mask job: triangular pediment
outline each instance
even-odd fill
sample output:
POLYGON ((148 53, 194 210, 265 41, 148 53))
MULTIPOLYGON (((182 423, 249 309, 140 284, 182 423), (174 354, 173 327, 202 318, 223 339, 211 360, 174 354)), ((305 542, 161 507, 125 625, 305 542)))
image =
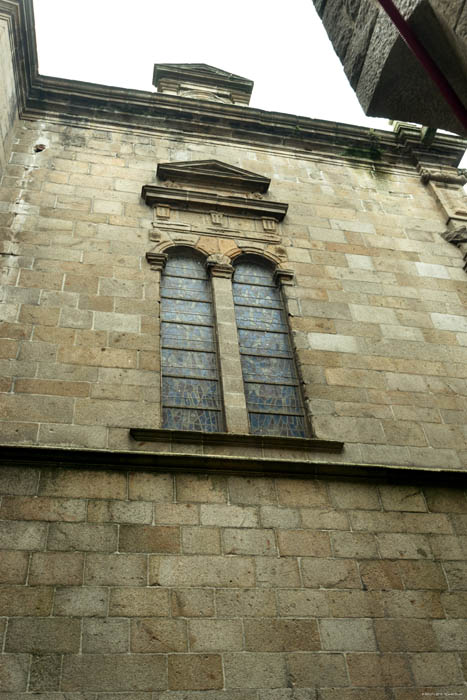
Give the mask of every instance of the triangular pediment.
POLYGON ((248 79, 243 77, 207 64, 199 63, 165 63, 163 64, 158 64, 158 69, 170 69, 176 71, 180 71, 198 73, 227 78, 233 80, 237 79, 243 81, 248 79))
POLYGON ((270 183, 270 179, 257 174, 217 160, 196 161, 169 163, 162 163, 158 165, 157 174, 161 180, 168 180, 176 182, 186 182, 192 184, 199 184, 211 187, 263 193, 267 191, 270 183))

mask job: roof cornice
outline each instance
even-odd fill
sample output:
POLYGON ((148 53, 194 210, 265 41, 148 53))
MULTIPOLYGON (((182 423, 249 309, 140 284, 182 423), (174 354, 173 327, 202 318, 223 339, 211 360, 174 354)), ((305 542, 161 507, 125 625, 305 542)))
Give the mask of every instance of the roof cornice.
POLYGON ((150 92, 127 89, 38 75, 32 0, 0 0, 0 12, 10 17, 14 65, 18 86, 20 115, 24 118, 61 120, 74 125, 141 130, 147 133, 174 132, 206 138, 303 151, 368 165, 376 169, 401 166, 412 168, 421 162, 456 168, 467 145, 466 140, 454 135, 438 133, 430 147, 420 141, 420 128, 411 125, 395 133, 358 126, 269 111, 150 92))

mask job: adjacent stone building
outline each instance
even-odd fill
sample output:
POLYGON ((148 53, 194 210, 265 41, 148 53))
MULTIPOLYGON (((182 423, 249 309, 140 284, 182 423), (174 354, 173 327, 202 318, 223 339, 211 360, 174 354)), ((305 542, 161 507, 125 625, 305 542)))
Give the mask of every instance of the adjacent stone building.
POLYGON ((0 700, 417 700, 436 694, 465 695, 467 674, 467 499, 467 310, 465 176, 456 169, 466 145, 461 138, 439 133, 430 147, 420 141, 420 129, 400 122, 393 133, 248 108, 251 81, 203 64, 160 64, 153 73, 157 92, 147 93, 38 76, 31 0, 0 0, 1 103, 0 208, 3 296, 1 329, 0 700))

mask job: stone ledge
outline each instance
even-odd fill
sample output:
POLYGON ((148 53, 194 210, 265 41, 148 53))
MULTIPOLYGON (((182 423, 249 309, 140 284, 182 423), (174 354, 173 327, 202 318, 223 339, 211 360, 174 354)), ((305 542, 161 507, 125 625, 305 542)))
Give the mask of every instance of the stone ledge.
POLYGON ((47 467, 64 468, 122 470, 131 470, 138 469, 144 471, 237 475, 250 476, 278 476, 306 478, 349 478, 361 480, 377 480, 389 483, 416 483, 461 486, 467 486, 467 470, 450 470, 442 468, 425 468, 394 465, 368 464, 364 465, 344 463, 282 459, 215 456, 200 454, 165 453, 95 450, 7 445, 2 448, 2 467, 12 466, 27 468, 47 467))

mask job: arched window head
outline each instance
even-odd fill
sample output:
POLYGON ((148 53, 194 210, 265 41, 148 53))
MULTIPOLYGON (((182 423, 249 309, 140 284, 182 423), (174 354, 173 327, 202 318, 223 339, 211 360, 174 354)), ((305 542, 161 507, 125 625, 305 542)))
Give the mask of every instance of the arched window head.
POLYGON ((216 432, 224 429, 217 357, 217 349, 210 284, 203 257, 190 248, 183 247, 168 251, 168 259, 161 278, 161 364, 162 386, 162 428, 216 432))
POLYGON ((302 400, 281 294, 274 282, 274 270, 265 260, 254 256, 243 256, 234 263, 233 292, 236 320, 238 332, 242 371, 251 433, 295 437, 305 437, 307 432, 302 400))

